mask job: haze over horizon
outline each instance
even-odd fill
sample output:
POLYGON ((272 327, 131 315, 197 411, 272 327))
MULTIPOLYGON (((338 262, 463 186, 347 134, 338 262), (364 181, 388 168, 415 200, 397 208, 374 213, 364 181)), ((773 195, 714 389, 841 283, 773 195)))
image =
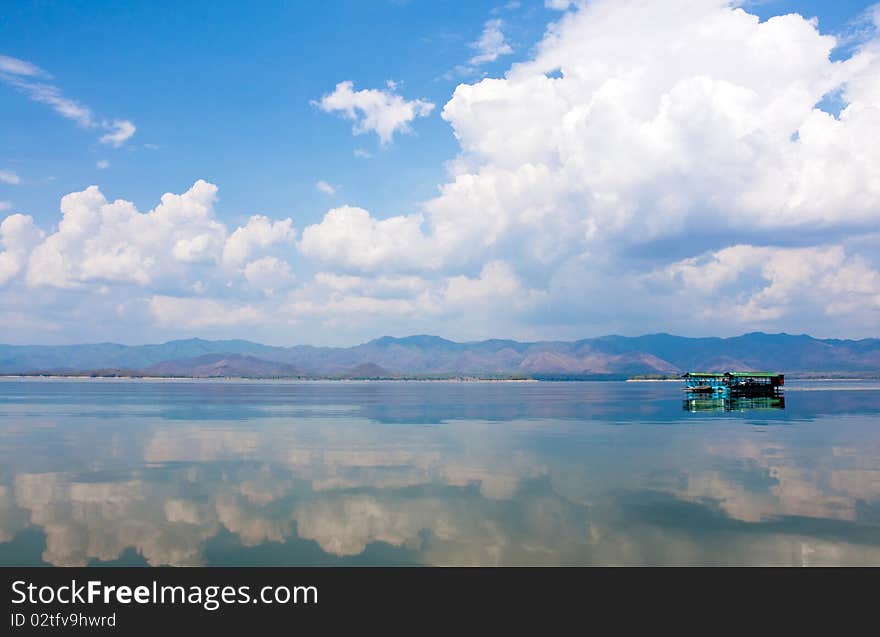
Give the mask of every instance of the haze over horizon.
POLYGON ((728 339, 714 338, 695 339, 664 334, 635 337, 610 336, 572 341, 522 342, 498 339, 461 343, 429 335, 416 335, 400 338, 386 336, 350 347, 316 347, 299 344, 281 348, 245 340, 213 341, 195 338, 164 343, 130 346, 108 343, 61 346, 17 346, 0 344, 0 375, 47 375, 184 377, 388 379, 392 378, 477 376, 558 380, 616 379, 643 374, 677 375, 684 371, 713 369, 740 371, 771 370, 788 374, 880 374, 880 339, 850 340, 818 340, 806 335, 769 334, 756 332, 728 339))
POLYGON ((207 338, 195 335, 161 341, 122 341, 112 340, 85 342, 55 343, 11 343, 0 340, 0 346, 43 347, 87 346, 108 344, 135 347, 166 345, 170 343, 200 341, 210 343, 229 341, 239 341, 279 348, 294 347, 338 348, 344 349, 386 340, 401 341, 420 339, 436 339, 460 345, 468 345, 496 341, 508 341, 520 344, 537 343, 568 343, 616 338, 627 339, 640 339, 654 337, 668 337, 691 340, 709 340, 716 339, 724 341, 756 335, 790 337, 807 337, 814 340, 869 341, 880 340, 880 337, 848 338, 818 336, 805 333, 771 332, 755 331, 725 336, 712 335, 694 336, 664 332, 656 332, 640 334, 604 334, 566 339, 541 338, 532 340, 501 337, 490 337, 474 339, 456 339, 437 334, 382 334, 354 342, 329 345, 318 343, 297 341, 273 343, 245 337, 207 338))
POLYGON ((376 1, 297 6, 280 3, 167 10, 155 3, 51 8, 23 4, 7 9, 0 34, 0 341, 7 344, 156 343, 189 338, 240 338, 267 344, 356 345, 386 334, 438 334, 460 343, 495 338, 536 341, 663 333, 726 337, 758 331, 856 339, 880 337, 880 12, 873 2, 677 0, 565 0, 457 3, 376 1))

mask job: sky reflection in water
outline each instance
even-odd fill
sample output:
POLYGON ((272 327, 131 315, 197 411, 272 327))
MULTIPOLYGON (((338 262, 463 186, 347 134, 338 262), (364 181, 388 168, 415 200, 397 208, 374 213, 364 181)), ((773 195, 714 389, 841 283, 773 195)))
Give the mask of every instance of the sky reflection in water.
POLYGON ((792 383, 787 389, 785 409, 694 412, 684 409, 678 383, 393 383, 5 380, 0 381, 0 565, 45 563, 61 565, 112 563, 164 565, 461 564, 880 564, 880 383, 866 381, 792 383))

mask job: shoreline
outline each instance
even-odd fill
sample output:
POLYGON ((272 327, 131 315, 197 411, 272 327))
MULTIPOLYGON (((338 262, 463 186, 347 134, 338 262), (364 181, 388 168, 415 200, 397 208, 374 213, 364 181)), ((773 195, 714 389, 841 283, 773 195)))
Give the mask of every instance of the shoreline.
MULTIPOLYGON (((129 375, 111 376, 64 374, 0 374, 0 381, 11 380, 56 381, 60 380, 79 381, 116 381, 175 382, 188 381, 211 382, 255 382, 298 383, 396 383, 404 382, 433 383, 512 383, 577 382, 676 383, 682 383, 681 378, 651 379, 629 378, 569 378, 565 379, 551 378, 497 378, 473 376, 430 377, 346 378, 322 377, 260 377, 238 376, 151 376, 129 375)), ((800 377, 789 374, 789 380, 800 382, 863 382, 880 380, 880 376, 838 377, 800 377)))
POLYGON ((335 382, 346 383, 359 382, 454 382, 521 383, 546 382, 539 379, 514 379, 470 377, 416 378, 344 378, 320 377, 308 378, 286 377, 258 377, 224 376, 199 377, 195 376, 102 376, 80 375, 38 374, 0 374, 0 380, 76 380, 113 381, 117 380, 126 381, 237 381, 260 382, 335 382))

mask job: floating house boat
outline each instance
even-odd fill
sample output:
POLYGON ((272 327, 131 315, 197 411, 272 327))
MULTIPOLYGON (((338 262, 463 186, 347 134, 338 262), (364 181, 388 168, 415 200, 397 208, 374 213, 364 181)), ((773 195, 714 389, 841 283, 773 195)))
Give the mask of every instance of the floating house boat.
POLYGON ((771 398, 780 397, 784 383, 784 375, 770 372, 687 372, 682 377, 685 382, 684 391, 688 392, 688 397, 721 398, 771 398))

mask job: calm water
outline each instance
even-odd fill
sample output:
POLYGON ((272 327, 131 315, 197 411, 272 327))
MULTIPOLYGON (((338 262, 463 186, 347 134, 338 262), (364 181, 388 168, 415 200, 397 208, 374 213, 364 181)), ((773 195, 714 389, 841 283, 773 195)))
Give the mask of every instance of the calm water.
POLYGON ((679 383, 382 383, 11 380, 0 380, 0 564, 303 565, 388 564, 860 564, 880 565, 880 383, 864 381, 789 383, 783 409, 686 412, 679 383))

